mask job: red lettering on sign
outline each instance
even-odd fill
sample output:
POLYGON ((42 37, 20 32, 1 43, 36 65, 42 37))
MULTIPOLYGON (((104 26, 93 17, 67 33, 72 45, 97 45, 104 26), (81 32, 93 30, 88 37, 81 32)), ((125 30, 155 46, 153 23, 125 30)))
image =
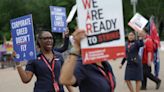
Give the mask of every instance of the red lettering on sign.
POLYGON ((85 8, 83 9, 90 8, 91 4, 90 6, 90 1, 92 0, 82 0, 84 7, 85 8))
POLYGON ((87 33, 92 32, 92 25, 89 23, 86 24, 86 29, 87 33))
POLYGON ((90 15, 88 10, 87 15, 86 21, 89 20, 91 20, 91 16, 90 15))

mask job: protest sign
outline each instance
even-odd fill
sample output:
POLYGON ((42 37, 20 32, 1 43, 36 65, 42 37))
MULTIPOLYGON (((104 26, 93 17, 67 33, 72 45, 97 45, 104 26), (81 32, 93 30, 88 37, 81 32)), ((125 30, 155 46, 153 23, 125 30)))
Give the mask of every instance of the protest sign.
POLYGON ((65 31, 66 29, 67 24, 66 21, 66 11, 64 7, 50 6, 50 10, 51 20, 51 24, 52 32, 56 32, 61 33, 65 31))
POLYGON ((33 26, 32 15, 30 14, 25 16, 24 16, 14 19, 13 18, 10 22, 11 26, 11 30, 14 50, 16 53, 16 57, 14 61, 20 62, 21 61, 35 59, 36 57, 35 45, 34 36, 33 26))
POLYGON ((128 25, 134 29, 135 31, 139 31, 143 30, 143 29, 146 25, 148 22, 148 20, 138 13, 136 13, 129 22, 128 25))
POLYGON ((123 18, 122 4, 122 0, 76 0, 77 2, 78 22, 78 26, 81 30, 82 29, 86 30, 87 37, 81 41, 81 53, 83 60, 83 64, 87 64, 104 61, 105 60, 114 59, 125 56, 125 46, 123 18))
POLYGON ((66 21, 68 23, 70 23, 72 20, 74 16, 77 9, 77 5, 74 5, 71 10, 66 21))

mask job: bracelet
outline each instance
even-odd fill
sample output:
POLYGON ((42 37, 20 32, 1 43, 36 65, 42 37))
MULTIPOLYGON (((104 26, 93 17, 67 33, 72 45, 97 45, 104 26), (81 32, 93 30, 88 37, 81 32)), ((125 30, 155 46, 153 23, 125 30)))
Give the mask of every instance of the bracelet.
POLYGON ((16 63, 16 67, 21 67, 22 66, 21 62, 20 64, 17 65, 16 63))
POLYGON ((71 55, 79 57, 79 55, 75 53, 69 53, 69 55, 71 55))
POLYGON ((72 49, 71 47, 70 53, 73 53, 79 56, 79 51, 77 50, 73 47, 72 49))

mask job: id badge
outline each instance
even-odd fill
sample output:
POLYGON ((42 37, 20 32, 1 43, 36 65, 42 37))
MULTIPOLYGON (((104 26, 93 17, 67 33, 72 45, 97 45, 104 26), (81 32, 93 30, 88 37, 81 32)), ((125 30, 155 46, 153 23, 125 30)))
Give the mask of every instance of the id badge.
POLYGON ((57 82, 54 82, 53 85, 55 89, 55 92, 59 92, 59 87, 57 82))

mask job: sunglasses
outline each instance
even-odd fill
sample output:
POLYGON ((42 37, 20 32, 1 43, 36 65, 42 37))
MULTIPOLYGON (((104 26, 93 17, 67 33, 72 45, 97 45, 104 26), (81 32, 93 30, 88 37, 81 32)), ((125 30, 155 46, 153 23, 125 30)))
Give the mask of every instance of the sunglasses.
POLYGON ((49 40, 53 40, 53 37, 41 37, 38 39, 49 40))

